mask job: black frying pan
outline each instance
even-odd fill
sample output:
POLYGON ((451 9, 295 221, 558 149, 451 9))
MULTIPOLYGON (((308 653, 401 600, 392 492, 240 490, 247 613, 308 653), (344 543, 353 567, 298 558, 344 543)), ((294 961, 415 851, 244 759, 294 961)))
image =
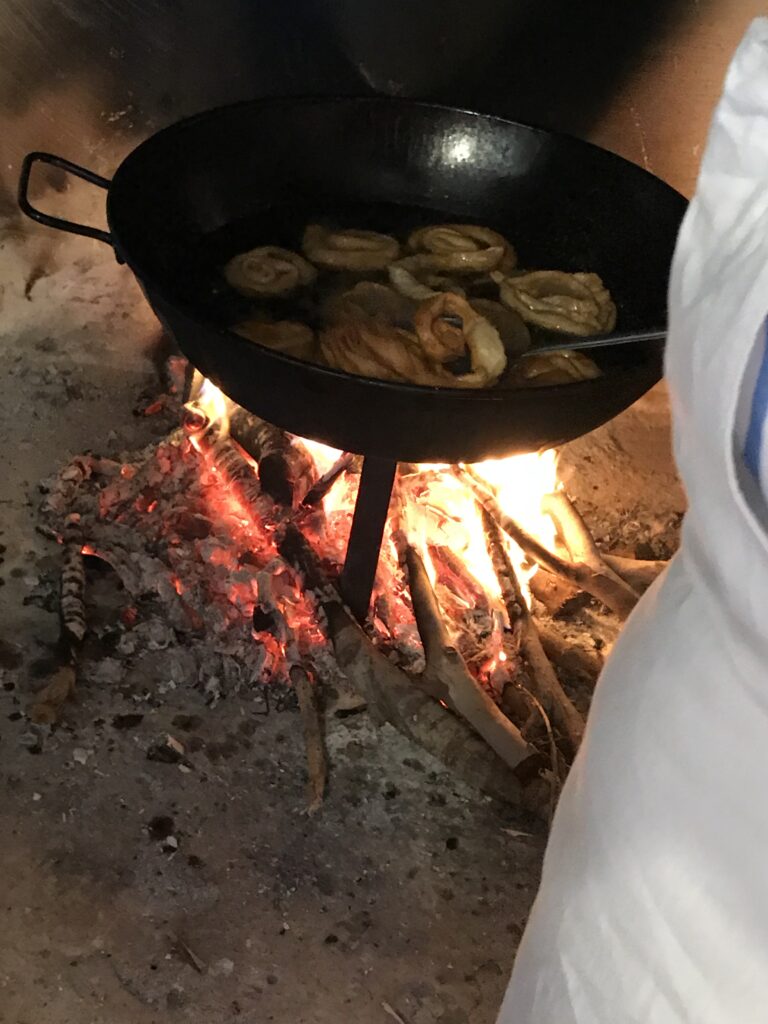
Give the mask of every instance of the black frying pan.
POLYGON ((452 390, 376 381, 301 362, 256 345, 229 332, 225 299, 212 286, 218 265, 235 252, 259 244, 297 244, 301 224, 320 215, 342 224, 403 232, 421 223, 443 220, 480 222, 499 230, 514 243, 523 267, 598 272, 617 302, 621 332, 664 330, 669 267, 686 200, 657 178, 621 158, 583 142, 500 119, 427 104, 391 99, 290 98, 259 100, 217 109, 181 122, 149 138, 123 161, 111 182, 55 156, 31 153, 22 167, 19 201, 24 212, 40 222, 106 240, 135 273, 152 307, 192 363, 235 401, 280 427, 348 451, 407 461, 469 461, 544 448, 572 439, 605 422, 641 396, 660 377, 662 344, 657 340, 603 349, 595 356, 604 376, 587 382, 533 389, 452 390), (106 189, 109 233, 47 216, 31 206, 27 196, 30 169, 36 160, 53 163, 106 189))

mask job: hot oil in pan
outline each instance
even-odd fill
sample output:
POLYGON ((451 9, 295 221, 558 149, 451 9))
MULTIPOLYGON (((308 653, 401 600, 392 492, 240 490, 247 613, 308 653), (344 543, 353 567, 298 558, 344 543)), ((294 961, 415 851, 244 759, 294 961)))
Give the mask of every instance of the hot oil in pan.
MULTIPOLYGON (((263 315, 272 320, 299 320, 316 330, 324 326, 321 311, 323 300, 331 294, 350 289, 362 279, 389 284, 387 272, 359 274, 341 271, 320 271, 314 285, 297 296, 254 302, 238 294, 225 281, 221 268, 235 255, 258 246, 275 245, 300 253, 303 234, 308 224, 320 224, 331 228, 372 230, 392 235, 404 243, 411 231, 433 224, 456 222, 457 218, 444 210, 384 203, 334 203, 321 208, 292 203, 269 207, 221 228, 201 239, 198 265, 202 265, 206 285, 204 289, 204 317, 222 326, 231 326, 246 319, 263 315)), ((591 353, 590 356, 605 374, 637 361, 637 354, 615 349, 591 353)), ((486 298, 498 300, 498 287, 490 280, 473 282, 467 290, 467 298, 486 298)), ((553 333, 530 328, 532 347, 553 340, 553 333)), ((519 266, 526 269, 554 269, 525 266, 525 252, 518 250, 519 266)), ((508 383, 506 373, 496 386, 502 388, 508 383)), ((504 235, 504 226, 487 224, 504 235)), ((455 372, 465 372, 469 367, 455 366, 455 372)), ((510 231, 507 236, 515 246, 514 232, 510 231)), ((567 338, 563 337, 563 347, 567 349, 567 338)), ((619 306, 619 326, 621 326, 621 310, 619 306)))

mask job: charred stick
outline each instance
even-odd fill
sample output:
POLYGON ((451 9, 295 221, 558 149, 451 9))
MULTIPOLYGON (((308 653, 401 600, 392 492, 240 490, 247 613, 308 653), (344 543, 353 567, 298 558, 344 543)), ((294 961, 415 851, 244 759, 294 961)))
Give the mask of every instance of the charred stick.
POLYGON ((504 762, 465 724, 416 687, 407 675, 390 662, 374 645, 344 606, 339 594, 325 576, 314 553, 298 530, 289 523, 279 540, 279 552, 303 577, 306 589, 314 593, 325 615, 328 635, 332 643, 339 667, 379 719, 388 722, 404 735, 436 757, 466 782, 506 802, 519 803, 523 800, 521 782, 504 762))
POLYGON ((261 495, 260 483, 254 467, 245 456, 237 444, 228 437, 217 440, 204 430, 198 437, 197 444, 201 451, 206 453, 210 458, 217 471, 223 475, 239 495, 242 501, 248 506, 256 503, 261 495))
POLYGON ((542 510, 552 518, 574 562, 586 565, 597 575, 612 582, 617 588, 617 595, 624 593, 627 615, 639 599, 639 595, 605 560, 598 549, 592 535, 583 518, 563 490, 558 490, 545 496, 542 502, 542 510))
POLYGON ((503 511, 487 483, 469 466, 463 466, 455 471, 470 487, 481 506, 527 555, 545 569, 582 589, 603 603, 622 619, 626 618, 637 602, 637 595, 622 581, 617 582, 612 571, 609 576, 595 571, 586 564, 566 561, 552 552, 530 535, 503 511))
POLYGON ((82 551, 83 541, 79 515, 71 514, 65 522, 63 537, 63 554, 61 576, 60 607, 62 636, 71 651, 76 650, 82 642, 86 629, 86 622, 84 598, 85 584, 85 571, 82 551))
POLYGON ((86 621, 84 600, 85 582, 82 534, 79 515, 71 514, 66 518, 62 537, 63 549, 60 598, 61 640, 64 663, 58 668, 49 682, 37 695, 29 711, 29 718, 37 724, 54 724, 59 718, 62 705, 74 695, 76 680, 76 655, 86 632, 86 621))
POLYGON ((83 545, 83 553, 99 558, 113 568, 128 592, 136 598, 149 594, 156 594, 162 599, 170 625, 180 632, 200 631, 204 624, 201 615, 187 600, 177 593, 172 571, 160 559, 136 548, 130 528, 122 524, 96 521, 90 524, 87 543, 83 545))
POLYGON ((301 501, 312 485, 314 477, 314 465, 309 454, 279 428, 269 424, 235 404, 229 411, 229 435, 258 463, 260 481, 265 492, 282 505, 293 506, 301 501))
POLYGON ((320 476, 304 497, 302 503, 307 506, 317 506, 329 492, 340 477, 352 467, 358 457, 351 453, 344 452, 324 474, 320 476))
POLYGON ((536 625, 525 601, 516 573, 508 555, 495 517, 483 507, 483 520, 488 550, 498 577, 511 627, 520 631, 520 653, 529 670, 529 681, 532 693, 540 702, 552 722, 567 740, 572 753, 576 752, 583 736, 584 724, 582 717, 562 688, 556 673, 543 648, 536 625))
POLYGON ((312 815, 319 809, 323 801, 327 777, 327 765, 319 710, 316 702, 315 687, 305 670, 300 665, 294 664, 290 670, 290 678, 296 691, 303 725, 307 760, 308 777, 307 792, 307 814, 312 815))
POLYGON ((534 753, 517 728, 503 713, 470 673, 459 652, 452 643, 442 617, 436 597, 421 557, 415 549, 409 545, 406 556, 409 584, 417 626, 424 647, 426 663, 424 678, 431 684, 429 689, 435 692, 444 691, 444 699, 451 709, 458 713, 512 769, 534 753))

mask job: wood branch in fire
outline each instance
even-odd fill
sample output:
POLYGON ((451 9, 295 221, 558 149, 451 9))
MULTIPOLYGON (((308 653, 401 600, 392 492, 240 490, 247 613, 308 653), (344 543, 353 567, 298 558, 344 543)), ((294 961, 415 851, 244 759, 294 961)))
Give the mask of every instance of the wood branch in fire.
POLYGON ((361 462, 361 457, 353 454, 344 452, 327 471, 319 477, 304 497, 302 503, 307 506, 317 506, 329 492, 342 475, 361 462))
POLYGON ((590 682, 594 682, 601 672, 604 664, 604 659, 601 653, 596 650, 591 651, 580 645, 562 637, 560 633, 553 627, 539 620, 536 624, 544 651, 549 659, 567 673, 576 675, 590 682))
POLYGON ((655 580, 667 567, 669 563, 662 560, 641 560, 610 554, 603 554, 603 558, 608 565, 632 587, 636 592, 641 593, 648 589, 655 580))
POLYGON ((388 722, 404 735, 439 759, 463 781, 506 802, 524 803, 523 788, 519 778, 472 729, 413 684, 412 680, 377 649, 345 607, 337 591, 324 574, 314 553, 298 529, 290 523, 284 530, 278 542, 280 553, 303 577, 306 590, 314 594, 325 616, 327 630, 339 667, 366 701, 372 713, 382 721, 388 722))
POLYGON ((519 631, 519 652, 528 668, 528 678, 531 691, 540 702, 555 727, 560 731, 567 741, 572 755, 576 752, 583 736, 584 724, 582 717, 563 689, 555 671, 544 650, 534 621, 523 595, 518 579, 503 542, 498 524, 493 516, 483 507, 483 522, 489 554, 498 578, 511 628, 519 631))
POLYGON ((456 469, 457 476, 470 486, 480 505, 526 554, 544 568, 590 594, 608 607, 622 620, 627 617, 639 598, 623 580, 617 580, 612 570, 609 575, 596 571, 583 562, 569 562, 549 550, 529 534, 504 512, 489 485, 469 466, 463 466, 456 469))
POLYGON ((440 694, 450 708, 462 717, 510 767, 514 768, 536 751, 525 741, 518 729, 504 714, 468 670, 459 652, 452 643, 422 559, 413 546, 409 545, 406 554, 406 563, 410 590, 417 627, 424 647, 426 665, 424 676, 429 692, 440 694))
POLYGON ((278 503, 290 507, 300 503, 313 484, 315 474, 313 460, 304 449, 279 428, 267 423, 239 406, 233 405, 229 412, 229 435, 259 466, 259 477, 263 490, 278 503))
POLYGON ((238 444, 231 437, 218 438, 204 430, 197 435, 197 443, 200 449, 208 453, 217 469, 225 478, 246 505, 256 504, 261 494, 261 484, 254 467, 246 457, 238 444))
POLYGON ((542 500, 542 509, 554 522, 562 539, 575 563, 585 565, 601 580, 610 580, 615 587, 617 596, 624 593, 624 606, 630 612, 639 599, 639 595, 606 561, 601 554, 583 518, 573 504, 565 491, 559 490, 546 495, 542 500))

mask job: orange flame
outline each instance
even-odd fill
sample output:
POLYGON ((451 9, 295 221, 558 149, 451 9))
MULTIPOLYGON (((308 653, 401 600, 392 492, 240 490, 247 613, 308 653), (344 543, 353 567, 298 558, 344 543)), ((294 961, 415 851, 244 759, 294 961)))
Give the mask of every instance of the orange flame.
MULTIPOLYGON (((456 630, 461 628, 465 616, 474 612, 478 600, 493 611, 493 634, 488 651, 477 663, 477 669, 486 680, 495 672, 502 672, 508 659, 503 647, 503 622, 500 585, 487 550, 482 514, 471 490, 449 466, 423 464, 401 479, 401 492, 405 499, 403 518, 408 539, 422 554, 429 578, 449 605, 456 630), (455 572, 437 568, 433 556, 440 557, 440 552, 449 552, 452 560, 458 560, 463 581, 456 582, 455 572)), ((551 550, 556 542, 556 525, 541 511, 542 498, 557 488, 557 459, 554 449, 537 454, 518 455, 476 463, 473 470, 490 486, 503 510, 530 534, 551 550)), ((347 472, 323 497, 325 554, 342 560, 359 478, 347 472)), ((387 634, 404 622, 409 605, 402 600, 404 590, 392 537, 388 534, 382 549, 377 584, 377 621, 387 634)), ((190 435, 191 444, 203 455, 209 473, 219 472, 209 452, 210 440, 227 435, 229 402, 217 387, 205 379, 191 406, 205 424, 205 430, 190 435)), ((258 530, 252 518, 255 514, 231 487, 221 487, 217 501, 219 514, 236 521, 246 538, 258 530)), ((537 568, 507 535, 504 542, 526 598, 530 600, 528 585, 537 568)), ((318 477, 329 471, 342 453, 315 440, 299 439, 313 459, 318 477)), ((281 594, 280 607, 294 630, 298 613, 301 628, 306 630, 310 613, 299 592, 281 594)))

